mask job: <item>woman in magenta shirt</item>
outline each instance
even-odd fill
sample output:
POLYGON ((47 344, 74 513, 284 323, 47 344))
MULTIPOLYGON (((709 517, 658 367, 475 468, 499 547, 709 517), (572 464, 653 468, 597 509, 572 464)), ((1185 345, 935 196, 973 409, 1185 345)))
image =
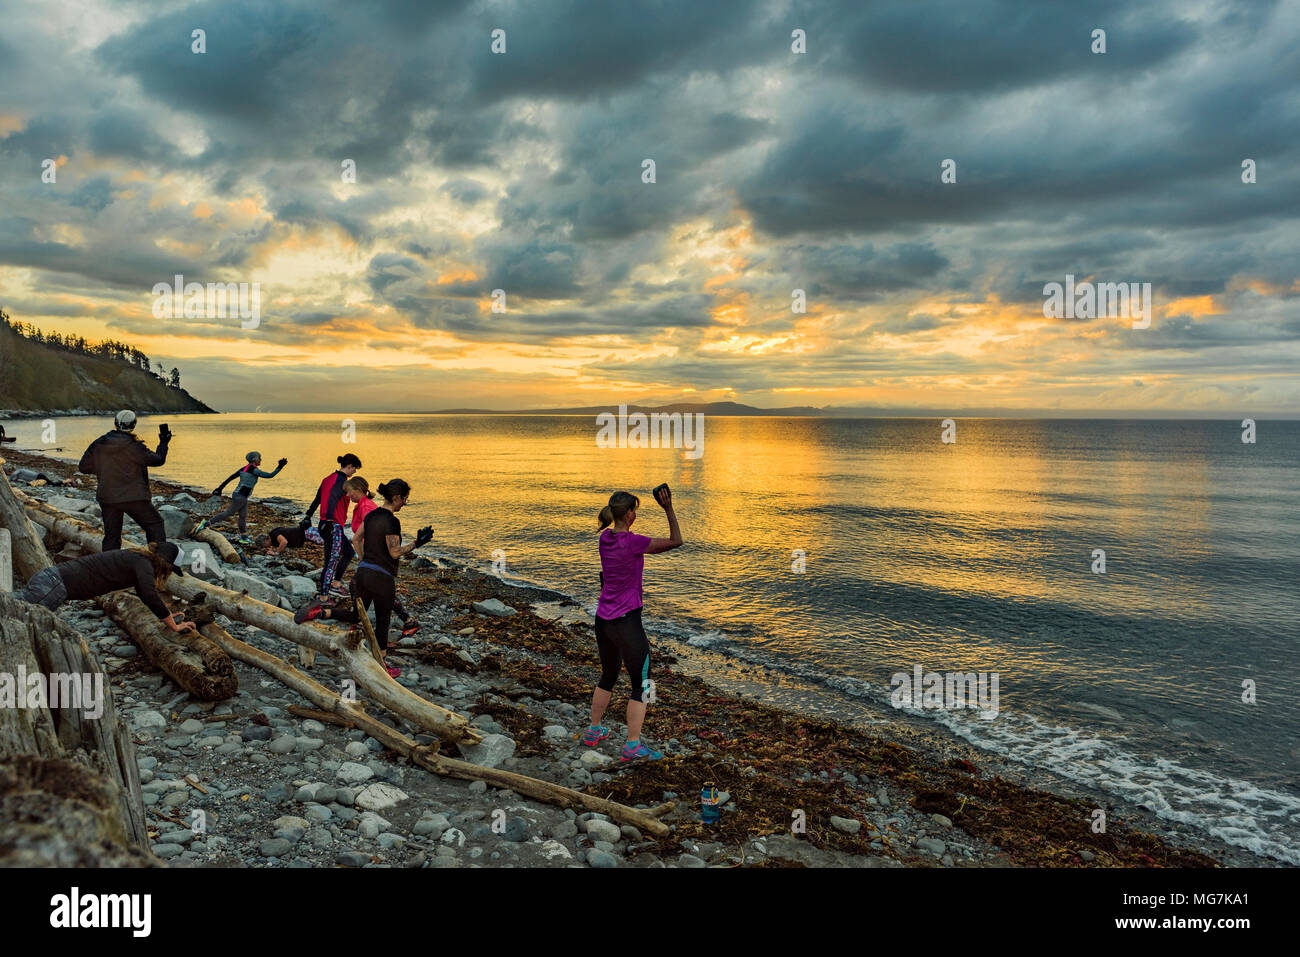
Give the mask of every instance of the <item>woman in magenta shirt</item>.
POLYGON ((668 488, 664 487, 654 498, 665 511, 669 526, 670 538, 652 538, 632 533, 630 529, 636 518, 640 499, 626 492, 615 492, 600 514, 599 548, 602 568, 602 588, 597 607, 595 628, 602 673, 592 698, 590 724, 582 739, 583 744, 594 747, 611 733, 600 722, 609 703, 621 666, 626 666, 631 682, 627 714, 628 738, 622 749, 622 761, 644 758, 657 759, 663 756, 639 740, 646 710, 644 690, 649 677, 650 647, 641 619, 644 555, 663 552, 680 547, 683 541, 668 488))

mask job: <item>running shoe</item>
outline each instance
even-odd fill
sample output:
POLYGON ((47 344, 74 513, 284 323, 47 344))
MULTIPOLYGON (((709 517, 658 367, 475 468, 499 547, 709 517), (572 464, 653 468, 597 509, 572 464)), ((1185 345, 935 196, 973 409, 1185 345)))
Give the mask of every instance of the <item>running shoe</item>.
POLYGON ((337 600, 345 600, 350 598, 350 591, 344 587, 331 585, 328 594, 337 600))
POLYGON ((401 676, 402 672, 400 668, 397 668, 391 665, 385 664, 386 671, 390 677, 395 679, 401 676))
POLYGON ((582 744, 588 746, 596 746, 601 741, 610 736, 610 730, 606 727, 602 725, 596 726, 589 726, 583 734, 581 741, 582 744))
POLYGON ((203 518, 192 528, 191 534, 199 533, 208 527, 208 518, 203 518))
POLYGON ((296 612, 294 616, 295 623, 300 624, 321 618, 324 612, 324 607, 319 599, 314 599, 296 612))
POLYGON ((622 749, 621 756, 621 760, 626 761, 640 759, 657 760, 662 758, 662 754, 648 747, 642 742, 626 742, 622 749))
POLYGON ((421 626, 418 621, 413 618, 406 622, 401 632, 402 638, 414 636, 421 626))

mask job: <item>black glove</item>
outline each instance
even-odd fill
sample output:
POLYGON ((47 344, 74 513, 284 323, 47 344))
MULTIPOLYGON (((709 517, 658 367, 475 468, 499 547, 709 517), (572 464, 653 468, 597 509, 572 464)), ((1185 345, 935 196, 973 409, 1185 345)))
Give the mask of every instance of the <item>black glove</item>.
POLYGON ((312 522, 309 517, 303 519, 298 525, 299 528, 305 531, 311 527, 312 522))
POLYGON ((159 426, 159 436, 160 442, 168 442, 173 434, 169 429, 168 425, 165 423, 159 426))
POLYGON ((288 461, 287 458, 282 458, 278 460, 278 467, 281 468, 286 465, 288 461))
POLYGON ((421 547, 431 541, 433 534, 431 526, 425 526, 417 531, 415 539, 415 547, 421 547))

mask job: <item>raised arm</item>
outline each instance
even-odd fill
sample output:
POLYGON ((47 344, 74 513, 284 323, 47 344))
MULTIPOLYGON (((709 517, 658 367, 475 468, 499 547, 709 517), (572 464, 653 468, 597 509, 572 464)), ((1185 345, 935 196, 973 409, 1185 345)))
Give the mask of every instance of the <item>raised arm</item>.
POLYGON ((655 496, 655 501, 663 507, 669 524, 669 538, 651 538, 645 554, 655 554, 665 552, 680 547, 684 544, 676 514, 671 499, 671 492, 666 488, 660 493, 655 496))

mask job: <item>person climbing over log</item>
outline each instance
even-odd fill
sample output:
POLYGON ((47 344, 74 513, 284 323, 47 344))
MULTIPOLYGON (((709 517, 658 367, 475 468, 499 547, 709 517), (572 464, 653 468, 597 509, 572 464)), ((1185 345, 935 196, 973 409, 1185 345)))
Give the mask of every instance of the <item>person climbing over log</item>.
POLYGON ((195 526, 194 531, 199 532, 206 528, 220 523, 232 515, 238 514, 239 544, 245 545, 252 544, 247 535, 247 516, 249 500, 259 478, 275 478, 289 461, 285 458, 280 459, 275 470, 270 472, 265 472, 260 469, 262 457, 260 452, 252 451, 246 454, 246 464, 231 475, 211 493, 215 497, 219 497, 226 486, 232 481, 238 479, 238 484, 227 507, 211 517, 202 520, 195 526))
MULTIPOLYGON (((377 487, 385 505, 374 508, 367 516, 362 527, 363 547, 362 560, 352 580, 351 593, 368 610, 373 603, 375 611, 375 634, 382 656, 387 654, 389 626, 396 598, 396 578, 400 559, 432 540, 432 529, 428 526, 420 529, 412 543, 402 546, 401 541, 401 525, 396 515, 409 501, 410 485, 401 479, 394 479, 377 487)), ((318 598, 298 611, 294 619, 297 624, 318 619, 333 620, 355 624, 360 620, 354 604, 329 607, 318 598)), ((400 677, 401 670, 385 663, 389 676, 400 677)))
POLYGON ((655 760, 663 756, 640 740, 647 708, 646 687, 650 673, 650 645, 642 623, 644 555, 662 553, 682 546, 683 540, 667 484, 660 486, 651 494, 664 510, 669 524, 669 538, 653 538, 632 533, 640 498, 622 490, 613 494, 599 516, 601 534, 598 541, 601 564, 601 590, 596 612, 595 633, 602 671, 592 698, 589 728, 583 733, 582 744, 594 747, 611 733, 600 723, 610 701, 621 667, 626 667, 631 683, 627 712, 628 737, 620 756, 625 761, 644 758, 655 760))
POLYGON ((320 520, 317 527, 324 543, 325 559, 320 582, 319 600, 326 605, 333 604, 335 599, 347 597, 340 584, 331 592, 336 580, 336 569, 351 546, 342 532, 347 523, 350 500, 345 493, 344 484, 361 466, 361 461, 355 454, 347 453, 337 458, 339 468, 324 479, 306 513, 304 528, 308 526, 317 506, 321 508, 320 520))
MULTIPOLYGON (((365 478, 359 475, 355 475, 345 483, 346 493, 353 504, 350 528, 352 552, 360 553, 364 543, 363 526, 364 520, 377 506, 365 478)), ((420 628, 420 623, 412 616, 399 599, 394 597, 393 612, 403 624, 401 635, 407 637, 414 635, 420 628)), ((350 556, 339 567, 335 574, 339 583, 343 582, 350 556)))
POLYGON ((67 600, 85 600, 126 588, 133 588, 140 599, 171 632, 196 631, 192 623, 183 623, 168 609, 159 593, 170 574, 185 575, 180 560, 181 550, 175 543, 150 543, 147 549, 118 549, 92 554, 47 568, 32 576, 21 595, 22 600, 54 610, 67 600))
POLYGON ((159 425, 159 441, 156 451, 151 452, 134 433, 137 421, 135 413, 127 409, 116 413, 114 429, 97 439, 87 448, 78 465, 78 471, 97 476, 97 500, 100 506, 104 531, 101 551, 120 549, 123 518, 127 514, 144 530, 148 543, 166 542, 165 522, 151 501, 148 468, 165 465, 172 434, 166 424, 159 425))

